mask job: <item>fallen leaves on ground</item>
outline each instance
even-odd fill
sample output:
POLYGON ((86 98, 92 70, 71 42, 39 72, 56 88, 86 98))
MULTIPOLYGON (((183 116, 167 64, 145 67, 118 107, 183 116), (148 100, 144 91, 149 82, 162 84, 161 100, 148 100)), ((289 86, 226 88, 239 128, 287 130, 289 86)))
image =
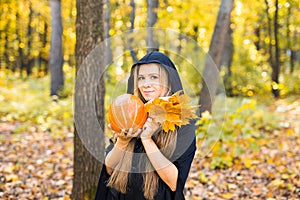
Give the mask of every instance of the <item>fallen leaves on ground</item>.
POLYGON ((54 135, 49 132, 27 132, 15 134, 11 132, 20 125, 16 124, 0 123, 0 179, 0 199, 69 199, 71 193, 73 170, 73 135, 70 130, 60 135, 54 135))
POLYGON ((208 161, 209 159, 197 156, 194 160, 186 186, 185 191, 187 200, 214 199, 214 200, 223 199, 265 199, 269 200, 292 199, 300 199, 300 133, 299 129, 300 125, 300 102, 295 102, 291 104, 287 104, 284 100, 278 100, 273 108, 274 114, 279 115, 281 119, 281 129, 271 132, 268 140, 265 138, 258 139, 257 143, 261 144, 258 151, 247 151, 240 156, 240 159, 236 159, 232 167, 225 169, 218 169, 212 170, 209 165, 208 161))
MULTIPOLYGON (((235 159, 232 166, 226 169, 211 169, 209 164, 209 158, 195 157, 185 189, 186 200, 223 199, 265 199, 269 200, 292 199, 300 199, 300 110, 299 102, 296 102, 288 104, 284 101, 278 100, 273 108, 274 114, 281 116, 281 125, 282 129, 266 133, 271 135, 266 142, 266 138, 262 138, 257 141, 260 145, 258 151, 247 151, 240 155, 240 159, 235 159)), ((30 132, 19 133, 17 134, 11 133, 20 125, 16 124, 1 122, 0 128, 0 199, 70 199, 72 183, 73 167, 73 137, 72 130, 66 130, 62 133, 58 134, 54 134, 49 132, 36 132, 37 128, 30 132)))

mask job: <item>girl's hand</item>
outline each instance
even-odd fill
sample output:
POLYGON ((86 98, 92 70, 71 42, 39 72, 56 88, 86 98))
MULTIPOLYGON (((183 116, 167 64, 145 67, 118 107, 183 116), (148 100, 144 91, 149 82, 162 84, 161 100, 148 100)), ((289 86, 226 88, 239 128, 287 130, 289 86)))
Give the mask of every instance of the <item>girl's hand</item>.
POLYGON ((149 117, 148 118, 143 127, 143 129, 140 137, 142 138, 140 139, 150 139, 152 136, 157 130, 160 126, 159 123, 158 123, 153 119, 149 117))
POLYGON ((131 128, 128 130, 122 129, 122 131, 120 132, 116 132, 111 129, 111 125, 109 123, 108 126, 111 130, 117 139, 117 142, 120 143, 124 144, 128 144, 131 139, 135 137, 138 137, 140 134, 142 130, 140 129, 136 130, 138 131, 133 132, 133 129, 131 128))
POLYGON ((133 138, 139 136, 141 132, 141 129, 136 130, 138 131, 133 132, 133 129, 131 128, 127 130, 123 129, 122 130, 121 132, 116 132, 115 135, 119 138, 123 140, 129 140, 129 141, 133 138))

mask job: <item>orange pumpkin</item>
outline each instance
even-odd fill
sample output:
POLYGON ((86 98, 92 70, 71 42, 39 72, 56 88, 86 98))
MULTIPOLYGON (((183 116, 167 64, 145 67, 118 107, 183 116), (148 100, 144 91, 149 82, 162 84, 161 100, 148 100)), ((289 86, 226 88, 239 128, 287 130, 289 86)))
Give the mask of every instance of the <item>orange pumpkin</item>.
POLYGON ((143 126, 147 118, 147 113, 145 110, 143 102, 137 97, 133 95, 129 94, 124 94, 119 96, 112 102, 112 103, 109 108, 109 110, 108 114, 109 120, 112 130, 119 132, 123 129, 127 130, 132 127, 134 132, 135 131, 143 126))

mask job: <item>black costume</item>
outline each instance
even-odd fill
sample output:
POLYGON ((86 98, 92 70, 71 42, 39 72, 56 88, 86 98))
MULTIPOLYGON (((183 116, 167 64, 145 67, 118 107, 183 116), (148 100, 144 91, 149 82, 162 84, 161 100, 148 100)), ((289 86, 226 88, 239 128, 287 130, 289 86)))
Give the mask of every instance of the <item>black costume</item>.
MULTIPOLYGON (((176 148, 170 160, 178 169, 178 177, 176 191, 174 192, 159 178, 157 193, 154 198, 156 200, 180 200, 184 199, 183 190, 196 150, 195 131, 195 121, 191 121, 190 124, 178 128, 176 148)), ((124 194, 115 190, 114 188, 107 187, 106 184, 110 176, 107 172, 105 165, 103 165, 97 189, 96 200, 145 200, 143 189, 143 177, 141 173, 133 173, 138 171, 134 168, 138 168, 141 157, 138 153, 144 153, 144 148, 140 139, 136 139, 133 156, 131 174, 130 172, 127 187, 127 192, 124 194)), ((134 83, 133 82, 133 68, 137 65, 151 63, 159 63, 165 68, 168 74, 171 85, 172 94, 182 89, 182 85, 177 71, 172 61, 165 55, 159 52, 151 52, 145 56, 139 61, 133 65, 129 79, 127 93, 133 94, 134 83)), ((113 148, 114 143, 110 140, 110 145, 106 148, 106 154, 113 148)))

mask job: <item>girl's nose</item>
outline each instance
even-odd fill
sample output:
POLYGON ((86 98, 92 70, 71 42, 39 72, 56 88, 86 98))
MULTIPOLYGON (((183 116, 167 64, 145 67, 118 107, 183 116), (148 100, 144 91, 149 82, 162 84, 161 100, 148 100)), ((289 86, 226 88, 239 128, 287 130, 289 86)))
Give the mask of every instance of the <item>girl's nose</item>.
POLYGON ((151 84, 151 80, 147 79, 145 79, 145 81, 143 85, 144 86, 150 86, 151 84))
POLYGON ((145 87, 149 87, 151 84, 151 82, 147 82, 149 81, 146 82, 142 85, 145 87))

